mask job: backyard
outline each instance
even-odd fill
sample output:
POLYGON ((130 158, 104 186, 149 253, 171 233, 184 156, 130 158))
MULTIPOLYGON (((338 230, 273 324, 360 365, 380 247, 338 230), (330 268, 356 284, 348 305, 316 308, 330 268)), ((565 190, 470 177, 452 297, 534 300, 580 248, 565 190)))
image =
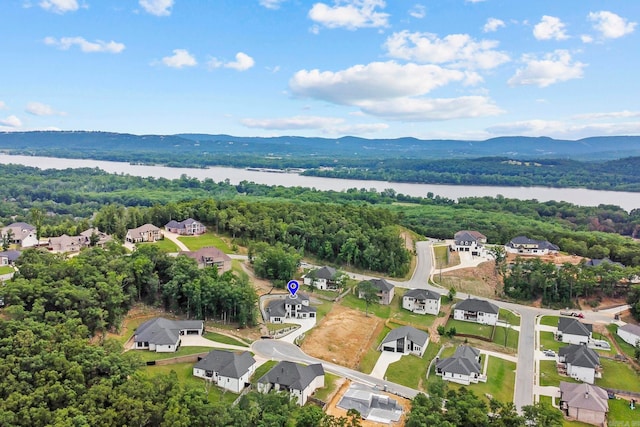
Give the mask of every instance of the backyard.
MULTIPOLYGON (((472 384, 467 387, 481 397, 488 401, 489 399, 488 395, 502 402, 513 402, 514 395, 516 363, 492 356, 482 356, 489 357, 487 372, 487 383, 482 383, 472 384)), ((455 389, 463 386, 450 382, 449 387, 455 389)))
POLYGON ((199 236, 184 236, 178 237, 178 240, 185 244, 191 251, 196 251, 204 247, 214 246, 222 251, 227 254, 234 253, 232 251, 224 240, 218 236, 212 233, 206 233, 199 236))
POLYGON ((164 239, 151 243, 153 242, 147 242, 137 243, 138 247, 140 245, 153 245, 158 246, 160 250, 164 252, 171 253, 179 252, 179 248, 178 247, 175 243, 168 239, 164 239))

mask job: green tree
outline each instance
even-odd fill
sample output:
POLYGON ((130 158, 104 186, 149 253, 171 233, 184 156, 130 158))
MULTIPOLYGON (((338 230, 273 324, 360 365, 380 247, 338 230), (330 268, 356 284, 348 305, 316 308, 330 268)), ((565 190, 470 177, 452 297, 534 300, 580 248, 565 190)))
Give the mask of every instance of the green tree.
POLYGON ((527 405, 522 408, 523 415, 527 425, 539 427, 561 427, 563 424, 563 417, 561 412, 546 402, 541 401, 533 405, 527 405))
POLYGON ((365 301, 365 315, 368 316, 368 309, 370 305, 378 302, 377 290, 374 286, 370 281, 363 281, 358 284, 357 289, 358 293, 358 297, 365 301))

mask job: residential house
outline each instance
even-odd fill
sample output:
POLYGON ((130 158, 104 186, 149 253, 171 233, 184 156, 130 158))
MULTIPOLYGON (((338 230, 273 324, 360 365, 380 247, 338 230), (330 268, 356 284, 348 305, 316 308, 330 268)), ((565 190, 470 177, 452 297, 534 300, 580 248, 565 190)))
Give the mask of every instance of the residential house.
POLYGON ((483 249, 483 245, 487 243, 487 237, 477 231, 466 230, 462 230, 454 234, 454 247, 456 251, 463 252, 470 252, 474 256, 480 256, 483 249))
POLYGON ((441 305, 441 301, 440 294, 429 290, 419 289, 411 289, 404 294, 402 301, 402 307, 405 309, 417 314, 427 314, 438 315, 441 305))
POLYGON ((240 393, 249 383, 249 379, 255 370, 256 362, 250 352, 246 351, 238 353, 222 350, 213 350, 196 363, 193 369, 193 375, 197 377, 211 381, 220 387, 235 393, 240 393))
POLYGON ((95 228, 90 228, 80 233, 80 237, 81 236, 85 237, 88 246, 91 246, 91 242, 92 236, 97 236, 97 241, 94 246, 103 247, 108 242, 114 240, 111 236, 105 233, 100 231, 99 229, 94 227, 95 228))
POLYGON ((172 220, 165 225, 165 229, 170 232, 182 235, 198 235, 202 234, 206 232, 206 227, 202 223, 191 218, 187 219, 179 222, 174 220, 172 220))
POLYGON ((339 288, 337 282, 338 275, 338 271, 334 268, 327 266, 321 268, 308 273, 307 275, 303 276, 304 284, 309 286, 313 286, 320 290, 338 290, 339 288))
POLYGON ((498 320, 499 310, 498 306, 488 301, 473 298, 469 298, 455 304, 454 311, 454 319, 490 325, 496 325, 498 320))
POLYGON ((275 366, 257 381, 256 387, 258 392, 267 393, 272 390, 290 393, 291 399, 301 406, 305 404, 310 395, 314 393, 316 389, 324 387, 324 370, 321 363, 306 366, 288 361, 282 361, 275 366))
POLYGON ((411 326, 403 326, 398 328, 391 330, 382 341, 378 349, 381 351, 393 352, 406 354, 411 353, 416 355, 421 358, 429 342, 429 335, 425 332, 417 329, 411 326))
POLYGON ((558 352, 559 362, 565 364, 566 374, 573 378, 590 384, 594 383, 596 377, 600 377, 600 367, 599 356, 597 352, 589 348, 584 344, 576 345, 571 343, 570 345, 560 348, 558 352))
POLYGON ((315 318, 317 309, 309 305, 309 298, 304 293, 298 292, 294 296, 290 295, 283 298, 269 301, 265 311, 269 323, 285 323, 285 319, 300 319, 315 318))
POLYGON ((525 236, 518 236, 510 241, 505 247, 506 252, 509 253, 521 255, 532 255, 539 256, 551 254, 555 254, 559 251, 559 247, 547 241, 543 241, 531 239, 525 236))
POLYGON ((486 381, 486 377, 482 375, 481 360, 480 351, 469 346, 463 345, 456 348, 454 356, 440 360, 436 359, 436 375, 442 376, 443 380, 454 382, 460 384, 467 385, 481 381, 486 381))
POLYGON ((626 324, 626 325, 618 327, 617 334, 620 338, 629 344, 635 347, 640 340, 640 326, 632 324, 626 324))
POLYGON ((3 240, 8 239, 10 244, 14 244, 24 248, 37 246, 39 243, 36 228, 29 224, 22 222, 16 222, 3 227, 0 231, 0 238, 3 240))
POLYGON ((580 384, 564 382, 560 382, 560 409, 568 416, 580 422, 601 426, 606 425, 606 418, 609 410, 608 401, 608 395, 607 391, 599 387, 584 383, 580 384))
POLYGON ((360 413, 363 419, 371 422, 389 424, 398 422, 402 416, 403 408, 396 400, 374 389, 362 384, 353 383, 343 395, 336 406, 347 411, 354 409, 360 413))
POLYGON ((136 228, 128 230, 125 239, 126 241, 131 243, 150 242, 154 242, 163 238, 163 234, 159 228, 151 224, 146 224, 136 228))
POLYGON ((578 319, 566 317, 560 317, 558 323, 557 339, 563 343, 578 344, 588 344, 592 338, 592 325, 580 322, 578 319))
POLYGON ((217 267, 219 273, 223 273, 232 269, 232 259, 226 254, 216 247, 208 246, 209 247, 204 247, 196 251, 182 251, 178 253, 189 257, 195 259, 200 268, 211 267, 217 267))
POLYGON ((608 258, 604 258, 602 259, 591 259, 585 263, 585 266, 591 267, 592 266, 598 266, 602 264, 609 264, 613 266, 623 267, 625 266, 621 263, 612 261, 608 258))
MULTIPOLYGON (((394 293, 394 285, 390 283, 384 279, 371 279, 369 281, 377 291, 377 295, 379 300, 379 304, 384 305, 389 305, 393 299, 394 293)), ((364 298, 364 292, 359 291, 358 298, 364 298)))
POLYGON ((82 248, 87 247, 89 243, 84 236, 69 236, 65 234, 58 237, 53 237, 49 238, 47 246, 48 250, 57 253, 79 252, 82 248))
POLYGON ((134 334, 134 342, 133 349, 140 350, 148 350, 158 352, 175 352, 179 348, 181 341, 180 337, 183 335, 202 335, 204 328, 204 321, 200 320, 174 320, 158 317, 142 323, 136 330, 134 334))
POLYGON ((4 251, 0 252, 0 266, 5 266, 14 265, 15 261, 18 259, 21 254, 21 251, 15 250, 7 250, 9 251, 4 251))

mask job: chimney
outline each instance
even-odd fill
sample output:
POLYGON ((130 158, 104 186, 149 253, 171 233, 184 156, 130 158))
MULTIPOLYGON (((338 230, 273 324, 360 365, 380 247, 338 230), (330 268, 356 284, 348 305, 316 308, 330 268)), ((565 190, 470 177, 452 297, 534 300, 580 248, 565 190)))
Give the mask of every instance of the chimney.
POLYGON ((585 393, 585 399, 588 399, 589 397, 589 393, 588 389, 585 393))

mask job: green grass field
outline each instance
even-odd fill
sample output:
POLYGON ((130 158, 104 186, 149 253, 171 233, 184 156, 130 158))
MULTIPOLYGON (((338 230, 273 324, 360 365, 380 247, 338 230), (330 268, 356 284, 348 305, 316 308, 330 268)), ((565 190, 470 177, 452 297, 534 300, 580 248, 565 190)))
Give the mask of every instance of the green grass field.
POLYGON ((540 345, 543 350, 549 349, 553 350, 557 353, 560 347, 568 345, 555 340, 553 332, 541 331, 540 334, 540 345))
POLYGON ((175 243, 168 239, 164 239, 151 243, 153 242, 145 242, 135 244, 137 245, 155 245, 159 247, 161 251, 169 253, 179 252, 179 248, 178 247, 175 243))
POLYGON ((499 320, 501 320, 507 322, 512 326, 519 326, 520 324, 520 316, 508 310, 500 308, 499 313, 499 320))
POLYGON ((0 275, 2 275, 12 273, 15 271, 13 267, 11 266, 0 266, 0 275))
MULTIPOLYGON (((369 305, 368 309, 366 309, 366 305, 364 299, 360 299, 355 295, 350 293, 344 297, 340 303, 344 306, 363 312, 368 311, 369 315, 374 315, 383 319, 386 319, 390 317, 391 309, 390 305, 382 305, 375 303, 369 305)), ((391 305, 396 304, 397 296, 394 296, 391 305)))
MULTIPOLYGON (((466 387, 488 402, 487 394, 502 402, 512 402, 514 396, 516 363, 495 357, 489 357, 487 372, 487 383, 482 383, 472 384, 466 387)), ((456 389, 463 386, 453 383, 449 383, 449 388, 456 389)))
POLYGON ((631 410, 629 406, 629 402, 623 399, 612 399, 608 401, 609 403, 609 411, 608 418, 609 426, 631 426, 640 425, 638 421, 640 418, 640 409, 636 403, 636 410, 631 410))
POLYGON ((336 390, 338 386, 338 381, 340 378, 339 376, 328 373, 325 373, 325 387, 317 389, 314 393, 314 397, 325 402, 327 402, 328 399, 336 390))
POLYGON ((540 322, 541 325, 556 327, 558 326, 558 322, 559 316, 542 316, 540 322))
POLYGON ((204 338, 221 343, 232 345, 243 346, 248 346, 248 343, 235 338, 229 337, 229 336, 213 332, 205 332, 203 335, 204 338))
POLYGON ((450 319, 446 325, 446 329, 448 330, 454 326, 457 334, 467 334, 474 335, 490 339, 492 333, 493 327, 488 325, 483 325, 472 322, 461 321, 457 320, 450 319))
POLYGON ((251 384, 255 382, 263 376, 272 368, 280 362, 272 360, 271 361, 267 361, 256 369, 250 380, 251 384))
MULTIPOLYGON (((436 316, 432 315, 415 314, 412 312, 402 308, 402 297, 407 290, 396 288, 394 299, 392 301, 389 318, 406 322, 411 325, 423 329, 428 328, 432 325, 436 318, 436 316)), ((446 304, 443 300, 441 304, 446 304)))
POLYGON ((496 327, 495 333, 493 339, 494 343, 501 346, 505 346, 509 348, 516 349, 518 348, 519 334, 517 330, 511 328, 501 327, 496 327))
POLYGON ((371 373, 380 355, 380 351, 377 350, 377 348, 380 344, 384 338, 391 330, 391 329, 385 326, 377 337, 375 343, 367 351, 361 358, 359 366, 359 370, 364 373, 371 373))
POLYGON ((196 251, 204 247, 213 246, 228 254, 234 253, 232 251, 224 240, 218 236, 212 233, 206 233, 199 236, 184 236, 178 237, 178 240, 185 244, 191 251, 196 251))
POLYGON ((540 361, 540 379, 539 384, 542 386, 558 386, 561 381, 577 383, 578 381, 570 377, 566 376, 561 376, 557 371, 556 365, 556 361, 550 360, 540 361))
POLYGON ((213 349, 209 347, 201 347, 195 346, 193 347, 180 347, 176 352, 170 353, 158 353, 146 350, 131 350, 136 352, 144 362, 156 360, 162 360, 177 357, 201 353, 207 353, 213 349))
POLYGON ((597 378, 595 382, 597 386, 608 388, 612 388, 636 392, 640 392, 640 376, 633 370, 631 366, 626 363, 608 359, 600 358, 600 362, 603 369, 602 378, 597 378))
MULTIPOLYGON (((413 388, 422 390, 426 390, 426 373, 430 363, 436 356, 441 346, 430 342, 422 358, 412 355, 403 356, 399 361, 389 365, 385 375, 387 380, 413 388)), ((436 377, 435 374, 429 376, 429 381, 433 381, 436 377)))
POLYGON ((620 338, 617 334, 617 330, 618 326, 614 324, 608 324, 607 328, 613 336, 616 342, 626 356, 630 358, 634 358, 635 352, 635 348, 620 338))
MULTIPOLYGON (((171 365, 157 366, 146 366, 139 369, 140 374, 150 377, 157 375, 169 375, 172 371, 176 373, 179 382, 184 385, 189 385, 201 388, 206 391, 206 384, 205 380, 193 376, 193 363, 180 363, 171 365)), ((208 392, 208 398, 210 402, 222 402, 226 404, 230 404, 236 399, 238 395, 220 388, 214 385, 210 385, 208 392)))

